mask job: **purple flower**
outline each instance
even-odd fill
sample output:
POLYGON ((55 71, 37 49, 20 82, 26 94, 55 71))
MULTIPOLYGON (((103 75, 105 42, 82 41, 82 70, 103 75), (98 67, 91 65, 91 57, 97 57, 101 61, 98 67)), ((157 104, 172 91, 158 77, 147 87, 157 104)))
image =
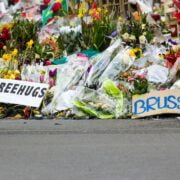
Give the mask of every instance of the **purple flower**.
POLYGON ((118 35, 118 31, 117 30, 111 33, 111 37, 116 37, 118 35))
POLYGON ((50 70, 49 73, 50 78, 51 77, 55 77, 57 73, 57 68, 53 70, 50 70))
POLYGON ((172 40, 173 39, 168 39, 168 42, 172 44, 173 45, 177 45, 177 42, 172 40))

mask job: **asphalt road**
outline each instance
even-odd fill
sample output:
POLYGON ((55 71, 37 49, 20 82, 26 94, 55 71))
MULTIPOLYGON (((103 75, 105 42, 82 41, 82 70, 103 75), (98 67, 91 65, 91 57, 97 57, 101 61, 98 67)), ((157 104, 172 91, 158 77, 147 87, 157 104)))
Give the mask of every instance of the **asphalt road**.
POLYGON ((133 120, 107 121, 36 121, 0 121, 0 180, 180 180, 180 121, 171 119, 169 120, 151 121, 131 121, 133 120))

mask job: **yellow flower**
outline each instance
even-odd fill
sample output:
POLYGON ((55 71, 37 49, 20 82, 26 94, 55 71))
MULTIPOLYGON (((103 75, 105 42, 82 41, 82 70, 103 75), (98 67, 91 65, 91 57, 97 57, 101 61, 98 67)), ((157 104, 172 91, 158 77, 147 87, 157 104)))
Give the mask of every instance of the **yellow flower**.
POLYGON ((166 55, 170 54, 170 50, 166 50, 166 55))
POLYGON ((7 54, 3 54, 2 59, 6 60, 7 58, 7 54))
POLYGON ((10 70, 8 70, 7 74, 10 75, 12 74, 12 71, 10 70))
POLYGON ((106 8, 105 7, 104 13, 107 14, 108 14, 109 10, 106 8))
POLYGON ((14 73, 15 76, 20 75, 20 71, 19 70, 15 70, 14 73))
POLYGON ((166 57, 162 54, 159 54, 159 57, 164 60, 165 58, 166 57))
POLYGON ((6 61, 11 61, 12 59, 12 55, 10 54, 5 54, 2 56, 2 60, 3 59, 6 61))
POLYGON ((2 78, 6 79, 9 79, 9 75, 6 75, 2 78))
POLYGON ((137 52, 142 52, 142 49, 138 48, 135 48, 134 51, 137 52))
POLYGON ((94 11, 95 10, 91 9, 89 11, 89 15, 91 15, 94 11))
POLYGON ((78 15, 79 18, 82 18, 83 16, 82 12, 81 14, 80 12, 78 15))
POLYGON ((119 16, 118 20, 121 21, 123 20, 121 16, 119 16))
POLYGON ((87 11, 86 7, 86 3, 84 2, 83 1, 80 5, 78 15, 79 17, 83 17, 87 11))
POLYGON ((102 10, 103 9, 99 8, 96 10, 100 13, 102 10))
POLYGON ((14 80, 16 78, 14 74, 12 74, 9 76, 9 80, 10 79, 14 80))
POLYGON ((134 57, 136 57, 134 50, 132 49, 133 50, 129 50, 128 54, 129 52, 129 56, 134 57))
POLYGON ((4 28, 8 29, 11 29, 13 27, 13 23, 8 23, 0 25, 0 33, 4 28))
POLYGON ((31 49, 33 44, 34 44, 34 42, 31 38, 31 40, 27 42, 27 47, 31 49))
POLYGON ((18 50, 16 49, 14 49, 11 54, 13 55, 11 56, 16 56, 18 52, 18 50))
POLYGON ((134 49, 129 50, 129 56, 133 57, 137 57, 137 53, 139 53, 140 58, 142 55, 142 49, 138 48, 134 48, 134 49))
POLYGON ((17 114, 12 118, 17 119, 22 119, 22 115, 21 114, 17 114))
POLYGON ((13 23, 7 23, 5 26, 5 28, 10 29, 13 27, 13 23))

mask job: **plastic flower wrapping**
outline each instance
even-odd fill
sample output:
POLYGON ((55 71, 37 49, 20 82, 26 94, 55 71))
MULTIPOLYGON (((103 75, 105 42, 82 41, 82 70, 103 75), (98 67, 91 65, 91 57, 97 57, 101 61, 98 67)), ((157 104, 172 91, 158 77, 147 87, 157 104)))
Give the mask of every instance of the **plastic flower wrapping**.
MULTIPOLYGON (((55 118, 84 118, 91 119, 95 118, 104 119, 114 119, 131 117, 132 113, 132 99, 133 95, 139 95, 151 92, 157 90, 159 91, 167 89, 180 89, 179 76, 180 78, 180 44, 179 39, 174 39, 168 38, 164 33, 169 32, 168 27, 161 16, 157 12, 153 12, 152 1, 132 0, 128 3, 137 4, 140 10, 135 11, 124 17, 120 17, 106 6, 101 6, 96 2, 89 0, 79 2, 62 0, 24 1, 18 0, 9 4, 5 1, 3 7, 3 12, 0 12, 0 79, 20 80, 30 82, 49 84, 49 88, 39 108, 33 108, 17 105, 0 103, 0 117, 4 117, 9 116, 19 118, 41 118, 51 116, 55 118), (17 111, 10 112, 15 106, 17 111)), ((179 9, 173 13, 179 23, 179 9)), ((174 0, 177 8, 179 3, 174 0)))

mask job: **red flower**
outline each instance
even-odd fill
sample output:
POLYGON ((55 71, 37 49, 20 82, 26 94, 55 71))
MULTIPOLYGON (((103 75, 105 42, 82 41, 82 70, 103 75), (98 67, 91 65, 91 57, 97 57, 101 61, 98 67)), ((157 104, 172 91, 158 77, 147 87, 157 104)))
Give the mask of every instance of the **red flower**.
POLYGON ((176 53, 176 57, 177 59, 180 58, 180 53, 176 53))
POLYGON ((53 20, 53 18, 49 18, 47 21, 47 23, 48 23, 53 20))
POLYGON ((9 40, 11 37, 11 35, 8 29, 6 28, 5 27, 2 31, 1 36, 0 36, 3 41, 9 40))
POLYGON ((18 3, 20 1, 18 0, 13 0, 14 3, 18 3))
POLYGON ((45 66, 52 65, 51 61, 50 60, 46 60, 44 63, 45 66))
POLYGON ((21 78, 19 77, 15 77, 15 80, 21 80, 21 78))
POLYGON ((49 4, 51 0, 44 0, 44 4, 49 4))
POLYGON ((60 2, 56 2, 55 4, 54 2, 52 9, 54 13, 56 13, 60 10, 58 9, 61 9, 62 5, 60 2))
POLYGON ((1 34, 1 39, 4 41, 8 40, 7 39, 7 35, 4 33, 1 34))
POLYGON ((26 17, 26 12, 22 12, 22 17, 26 17))
POLYGON ((25 117, 26 119, 30 117, 31 113, 31 108, 29 107, 25 107, 23 110, 24 115, 24 119, 25 117))
POLYGON ((162 17, 158 14, 152 14, 151 17, 156 21, 160 20, 161 18, 162 17))
POLYGON ((166 65, 168 68, 172 68, 172 67, 176 61, 177 59, 175 55, 176 54, 170 54, 166 55, 166 65))
POLYGON ((97 9, 98 6, 96 2, 95 1, 92 5, 92 9, 97 9))
POLYGON ((8 34, 9 32, 10 31, 6 28, 3 28, 2 33, 3 34, 8 34))
POLYGON ((8 40, 12 39, 11 38, 11 35, 10 32, 6 34, 7 41, 8 40))
POLYGON ((180 8, 180 1, 178 0, 173 0, 174 4, 179 8, 180 8))
POLYGON ((173 14, 176 18, 179 23, 180 21, 180 11, 175 11, 173 14))
POLYGON ((2 42, 0 42, 0 49, 2 49, 4 45, 4 43, 2 42))
POLYGON ((48 6, 48 4, 44 4, 40 5, 40 11, 42 14, 42 11, 46 9, 48 6))

